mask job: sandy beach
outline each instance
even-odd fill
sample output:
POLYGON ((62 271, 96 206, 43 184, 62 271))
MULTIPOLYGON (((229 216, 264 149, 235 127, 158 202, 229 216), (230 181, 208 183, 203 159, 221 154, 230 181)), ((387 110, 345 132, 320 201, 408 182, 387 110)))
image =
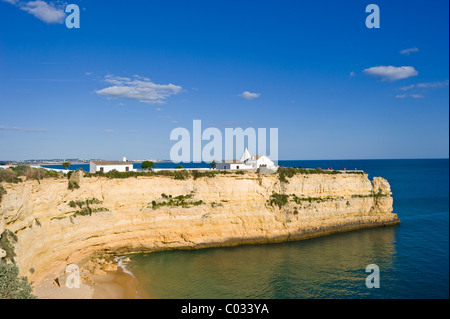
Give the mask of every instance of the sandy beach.
POLYGON ((126 273, 120 268, 115 272, 108 273, 104 275, 96 276, 93 279, 95 284, 89 284, 93 291, 92 299, 136 299, 141 298, 138 294, 138 283, 137 279, 130 275, 126 273))
POLYGON ((83 277, 79 288, 67 288, 64 283, 58 284, 55 278, 49 278, 34 287, 34 294, 40 299, 137 299, 150 298, 142 293, 138 293, 138 283, 137 279, 128 273, 124 272, 122 268, 118 267, 116 271, 109 271, 104 274, 96 275, 90 275, 87 280, 83 277))

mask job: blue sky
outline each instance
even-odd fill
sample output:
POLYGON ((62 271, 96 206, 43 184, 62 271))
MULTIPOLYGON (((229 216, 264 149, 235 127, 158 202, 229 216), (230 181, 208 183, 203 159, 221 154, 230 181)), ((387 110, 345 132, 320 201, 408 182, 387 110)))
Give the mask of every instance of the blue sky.
POLYGON ((46 1, 0 0, 0 160, 15 160, 37 158, 90 158, 121 159, 123 155, 131 159, 167 159, 174 141, 169 141, 170 132, 178 126, 191 130, 193 119, 202 120, 202 129, 213 126, 223 130, 227 127, 279 128, 279 159, 356 159, 449 157, 449 141, 449 41, 448 1, 222 1, 46 1), (64 8, 69 2, 80 6, 80 29, 67 29, 64 8), (367 29, 365 6, 375 2, 380 8, 380 29, 367 29))

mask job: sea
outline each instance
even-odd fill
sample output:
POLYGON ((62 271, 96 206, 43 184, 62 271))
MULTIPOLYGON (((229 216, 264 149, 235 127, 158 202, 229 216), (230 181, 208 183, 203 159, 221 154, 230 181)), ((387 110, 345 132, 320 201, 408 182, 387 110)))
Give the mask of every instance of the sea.
MULTIPOLYGON (((393 195, 395 212, 401 221, 401 225, 360 230, 299 241, 273 244, 245 245, 233 247, 192 250, 176 250, 129 255, 130 260, 125 266, 139 281, 140 289, 153 298, 200 299, 368 299, 384 299, 449 298, 449 159, 387 159, 383 160, 322 160, 278 161, 279 166, 330 169, 365 170, 371 179, 375 176, 382 176, 389 181, 393 195), (375 283, 373 268, 368 269, 368 265, 377 265, 379 286, 367 288, 375 283)), ((184 168, 209 167, 206 163, 183 163, 184 168)), ((168 168, 177 166, 172 163, 156 163, 155 168, 168 168)), ((73 165, 71 169, 81 168, 88 170, 87 165, 73 165)), ((135 168, 139 168, 141 164, 135 164, 135 168)))

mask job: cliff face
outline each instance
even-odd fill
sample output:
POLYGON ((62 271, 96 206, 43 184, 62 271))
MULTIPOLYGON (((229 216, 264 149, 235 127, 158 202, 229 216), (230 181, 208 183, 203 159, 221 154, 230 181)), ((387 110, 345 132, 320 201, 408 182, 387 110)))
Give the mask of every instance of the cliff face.
POLYGON ((275 175, 260 176, 254 173, 242 175, 219 175, 212 178, 204 177, 196 179, 178 180, 162 176, 121 179, 87 178, 80 180, 80 188, 68 191, 66 179, 51 179, 3 185, 6 191, 1 203, 0 235, 6 228, 15 233, 19 239, 15 245, 16 261, 23 275, 36 282, 51 274, 58 274, 68 263, 77 263, 97 252, 125 253, 182 248, 195 248, 302 239, 342 231, 399 223, 397 215, 392 212, 392 200, 389 183, 382 178, 376 177, 371 183, 366 174, 343 174, 331 175, 323 174, 297 175, 289 179, 289 183, 281 183, 275 175))

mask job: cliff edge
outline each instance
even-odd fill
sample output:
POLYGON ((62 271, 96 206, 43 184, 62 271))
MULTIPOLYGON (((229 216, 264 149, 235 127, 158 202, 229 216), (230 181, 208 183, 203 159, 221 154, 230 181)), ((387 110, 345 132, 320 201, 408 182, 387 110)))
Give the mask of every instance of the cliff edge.
POLYGON ((59 274, 67 264, 80 262, 98 253, 123 254, 172 249, 185 249, 253 243, 266 243, 302 239, 363 228, 399 224, 397 214, 392 213, 393 205, 389 183, 381 177, 375 177, 371 183, 367 174, 296 174, 283 183, 276 175, 260 175, 251 172, 243 174, 231 174, 178 180, 168 176, 153 176, 122 179, 109 179, 105 177, 85 177, 78 180, 79 188, 68 190, 67 179, 47 179, 39 181, 26 181, 16 184, 4 184, 5 194, 2 199, 0 210, 0 234, 9 231, 17 235, 17 241, 14 245, 15 261, 23 275, 38 283, 48 276, 59 274))

